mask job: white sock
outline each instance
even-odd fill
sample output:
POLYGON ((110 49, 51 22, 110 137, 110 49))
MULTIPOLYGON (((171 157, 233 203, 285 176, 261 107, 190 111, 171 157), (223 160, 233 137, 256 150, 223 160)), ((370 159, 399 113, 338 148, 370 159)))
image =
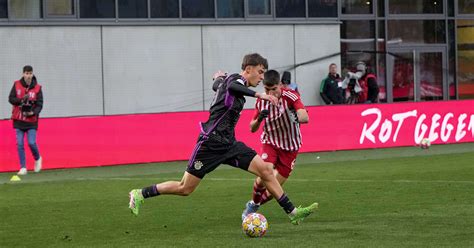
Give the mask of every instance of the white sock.
POLYGON ((291 211, 288 215, 291 217, 295 216, 297 211, 297 210, 296 206, 292 211, 292 213, 291 211))

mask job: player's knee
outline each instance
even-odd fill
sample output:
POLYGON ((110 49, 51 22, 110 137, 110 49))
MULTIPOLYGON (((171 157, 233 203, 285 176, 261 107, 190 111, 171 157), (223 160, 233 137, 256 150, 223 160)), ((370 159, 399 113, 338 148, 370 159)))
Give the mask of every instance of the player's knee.
POLYGON ((255 180, 255 184, 259 186, 264 186, 264 184, 261 178, 262 177, 257 177, 255 180))
POLYGON ((193 194, 194 188, 190 187, 183 187, 185 186, 181 187, 180 191, 180 195, 183 196, 189 196, 192 192, 193 194))
POLYGON ((270 177, 274 176, 273 173, 273 167, 271 163, 264 163, 260 169, 260 173, 261 173, 260 177, 265 181, 266 180, 270 177))

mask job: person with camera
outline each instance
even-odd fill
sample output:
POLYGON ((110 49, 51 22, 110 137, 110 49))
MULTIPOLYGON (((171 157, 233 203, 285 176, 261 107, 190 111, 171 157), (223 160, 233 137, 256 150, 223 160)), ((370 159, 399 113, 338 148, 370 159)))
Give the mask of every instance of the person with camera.
POLYGON ((43 106, 43 98, 42 87, 38 83, 36 78, 33 74, 33 68, 29 65, 23 66, 23 73, 22 78, 14 82, 14 84, 9 95, 9 101, 13 106, 12 114, 13 126, 16 132, 17 147, 20 163, 20 169, 17 174, 20 175, 26 175, 27 173, 25 152, 24 145, 24 138, 26 133, 28 144, 35 160, 34 171, 39 172, 42 167, 42 159, 40 155, 36 141, 39 115, 43 106))
POLYGON ((343 88, 349 88, 351 92, 351 95, 347 101, 347 103, 351 104, 358 103, 377 103, 378 101, 379 88, 376 80, 376 76, 368 70, 366 64, 361 61, 356 63, 356 73, 350 72, 346 73, 346 78, 342 81, 343 88))

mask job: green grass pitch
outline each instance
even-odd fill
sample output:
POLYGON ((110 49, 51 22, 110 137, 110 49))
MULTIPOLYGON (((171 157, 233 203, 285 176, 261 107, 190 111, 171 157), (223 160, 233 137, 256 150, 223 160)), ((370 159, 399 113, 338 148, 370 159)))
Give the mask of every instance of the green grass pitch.
POLYGON ((246 237, 242 232, 240 215, 246 202, 251 196, 253 176, 243 171, 224 165, 206 177, 194 193, 189 197, 161 196, 146 200, 138 217, 132 216, 128 209, 128 190, 171 179, 180 179, 187 163, 183 162, 44 171, 37 174, 31 172, 19 182, 9 182, 12 173, 0 173, 0 247, 255 247, 474 247, 474 143, 452 145, 436 145, 425 151, 416 147, 300 154, 296 169, 284 187, 290 198, 297 205, 306 205, 314 201, 320 204, 320 210, 308 218, 300 226, 293 226, 275 201, 270 202, 262 207, 260 212, 266 216, 269 222, 268 233, 262 238, 254 239, 246 237))

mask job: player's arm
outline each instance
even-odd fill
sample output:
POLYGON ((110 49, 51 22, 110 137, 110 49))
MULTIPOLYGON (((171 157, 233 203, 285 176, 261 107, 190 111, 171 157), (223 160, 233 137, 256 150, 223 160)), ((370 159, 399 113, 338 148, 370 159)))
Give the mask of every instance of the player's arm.
POLYGON ((219 70, 215 74, 214 72, 213 78, 214 82, 212 88, 215 93, 222 82, 223 83, 227 75, 228 74, 219 70))
POLYGON ((301 99, 298 94, 298 98, 294 101, 292 102, 292 106, 296 112, 296 118, 299 124, 300 123, 308 123, 309 121, 309 116, 307 110, 306 110, 304 105, 301 100, 301 99))
POLYGON ((257 92, 254 91, 248 88, 239 82, 238 81, 235 81, 231 82, 228 89, 233 94, 238 94, 246 96, 249 96, 257 98, 268 101, 270 101, 272 104, 277 105, 278 101, 279 100, 275 97, 271 95, 264 94, 257 92))
POLYGON ((219 77, 215 79, 213 84, 212 89, 215 93, 220 85, 221 84, 224 82, 224 78, 223 77, 219 77))
POLYGON ((306 109, 302 108, 303 109, 299 109, 296 111, 298 122, 301 123, 308 123, 309 121, 309 117, 308 113, 306 109))

